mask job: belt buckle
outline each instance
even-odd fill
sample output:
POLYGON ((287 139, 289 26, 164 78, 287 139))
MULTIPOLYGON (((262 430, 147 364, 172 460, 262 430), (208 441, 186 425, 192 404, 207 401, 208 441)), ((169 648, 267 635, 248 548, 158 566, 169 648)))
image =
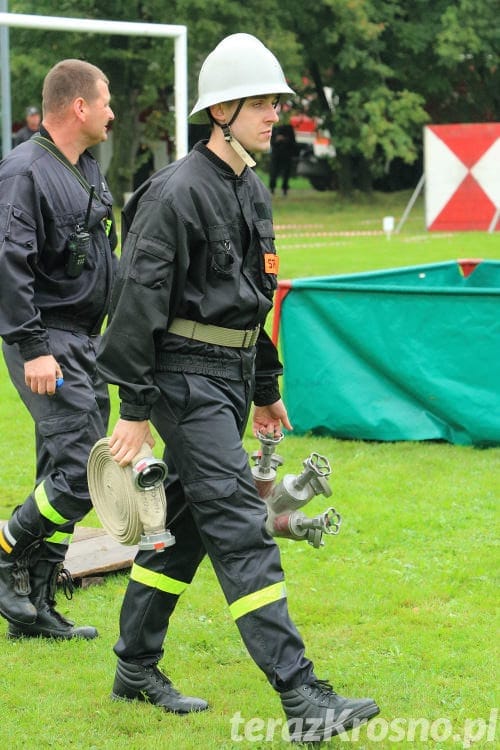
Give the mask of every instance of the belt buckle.
POLYGON ((256 342, 259 334, 260 326, 256 326, 255 328, 250 330, 246 330, 244 336, 243 347, 247 348, 253 346, 256 342))
POLYGON ((252 330, 245 330, 243 333, 243 337, 241 347, 243 348, 247 348, 251 346, 251 336, 253 332, 252 330))

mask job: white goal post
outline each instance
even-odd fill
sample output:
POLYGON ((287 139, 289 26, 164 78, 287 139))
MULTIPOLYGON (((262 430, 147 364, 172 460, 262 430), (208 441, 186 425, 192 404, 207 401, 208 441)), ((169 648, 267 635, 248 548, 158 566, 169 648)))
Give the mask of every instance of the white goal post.
MULTIPOLYGON (((188 152, 187 95, 187 26, 175 25, 90 19, 43 16, 0 12, 0 31, 3 26, 64 31, 74 31, 82 33, 114 34, 119 35, 169 37, 174 38, 174 52, 175 74, 174 84, 175 130, 176 158, 180 158, 188 152)), ((2 127, 4 150, 7 138, 10 146, 11 133, 10 100, 7 105, 6 100, 10 95, 9 85, 4 80, 5 69, 2 73, 2 127)), ((0 40, 4 41, 3 35, 0 40)))

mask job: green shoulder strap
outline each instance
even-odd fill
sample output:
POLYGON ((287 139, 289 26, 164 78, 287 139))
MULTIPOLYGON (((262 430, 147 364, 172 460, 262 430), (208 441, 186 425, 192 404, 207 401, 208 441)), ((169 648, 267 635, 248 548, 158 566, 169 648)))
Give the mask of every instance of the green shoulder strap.
MULTIPOLYGON (((75 167, 57 147, 52 141, 38 134, 32 136, 32 140, 36 142, 43 148, 50 153, 64 166, 73 173, 73 174, 82 186, 90 195, 92 188, 80 171, 75 167)), ((99 200, 98 196, 94 192, 94 197, 99 200)))

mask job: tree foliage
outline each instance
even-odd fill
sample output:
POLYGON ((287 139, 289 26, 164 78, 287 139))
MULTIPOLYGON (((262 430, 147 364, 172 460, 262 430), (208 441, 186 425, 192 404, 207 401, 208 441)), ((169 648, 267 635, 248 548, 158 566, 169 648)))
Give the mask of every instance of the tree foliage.
MULTIPOLYGON (((341 187, 368 187, 398 163, 415 164, 421 153, 422 127, 425 122, 489 121, 499 117, 500 99, 498 0, 340 0, 316 0, 313 7, 300 0, 249 0, 245 3, 226 0, 173 0, 167 4, 162 0, 10 0, 10 12, 87 18, 183 24, 188 26, 190 104, 196 99, 196 79, 206 53, 225 35, 243 30, 256 35, 276 53, 296 94, 295 106, 307 106, 311 113, 320 115, 333 136, 337 152, 335 163, 341 187)), ((54 63, 65 57, 82 57, 100 66, 109 77, 115 116, 113 160, 107 176, 117 196, 129 188, 141 139, 170 138, 173 133, 173 41, 168 39, 82 34, 10 29, 13 109, 14 117, 20 120, 26 103, 39 102, 43 76, 54 63)))

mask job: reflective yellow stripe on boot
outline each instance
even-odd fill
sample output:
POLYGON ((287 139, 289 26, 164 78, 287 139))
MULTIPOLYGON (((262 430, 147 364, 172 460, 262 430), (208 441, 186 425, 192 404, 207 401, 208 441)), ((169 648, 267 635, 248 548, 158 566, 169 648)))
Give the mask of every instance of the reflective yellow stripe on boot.
POLYGON ((9 543, 5 537, 2 529, 0 529, 0 547, 8 554, 9 554, 13 551, 13 546, 9 543))

